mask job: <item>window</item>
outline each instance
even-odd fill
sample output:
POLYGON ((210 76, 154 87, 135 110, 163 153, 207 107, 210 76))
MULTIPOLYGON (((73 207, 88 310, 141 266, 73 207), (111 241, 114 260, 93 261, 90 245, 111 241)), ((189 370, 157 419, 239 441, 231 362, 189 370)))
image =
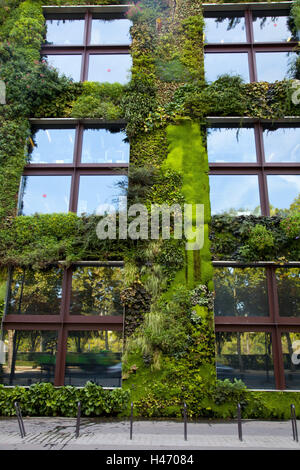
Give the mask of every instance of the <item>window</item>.
POLYGON ((253 24, 254 38, 255 42, 288 42, 292 40, 295 41, 297 40, 297 33, 295 30, 295 26, 293 23, 291 18, 285 13, 279 10, 277 11, 272 8, 272 13, 269 11, 252 11, 253 20, 253 24))
POLYGON ((85 128, 83 135, 83 144, 81 162, 84 163, 129 163, 129 144, 126 140, 126 136, 125 131, 111 132, 107 129, 102 128, 85 128))
POLYGON ((224 74, 239 75, 242 77, 245 82, 249 82, 249 75, 248 54, 243 52, 234 53, 228 52, 223 53, 206 53, 204 63, 205 77, 208 82, 215 81, 219 76, 224 74))
POLYGON ((58 17, 51 15, 47 17, 46 23, 46 27, 47 31, 46 36, 46 44, 49 45, 69 46, 74 45, 83 45, 84 41, 84 28, 85 24, 84 17, 79 15, 72 15, 72 19, 63 14, 58 17))
POLYGON ((297 57, 297 53, 293 52, 257 52, 256 55, 257 73, 257 77, 258 81, 264 81, 272 83, 278 80, 283 80, 289 78, 293 78, 291 70, 292 66, 294 62, 297 57))
POLYGON ((300 270, 296 268, 284 269, 276 269, 276 276, 278 297, 279 307, 279 315, 282 317, 300 317, 300 270))
POLYGON ((300 174, 288 174, 280 175, 268 175, 267 177, 270 209, 272 214, 275 214, 281 211, 285 212, 291 210, 294 203, 299 200, 300 190, 300 174))
POLYGON ((265 156, 265 160, 270 163, 275 162, 279 162, 300 163, 300 127, 283 127, 275 128, 264 126, 263 133, 265 156))
POLYGON ((69 78, 73 79, 76 83, 80 81, 81 73, 82 55, 76 54, 48 54, 43 56, 43 57, 52 68, 57 69, 60 75, 64 75, 69 78))
POLYGON ((227 11, 224 15, 220 12, 216 17, 216 13, 205 13, 205 43, 237 43, 246 42, 246 38, 245 17, 243 12, 235 12, 231 14, 227 11))
POLYGON ((120 19, 113 19, 108 16, 106 18, 102 16, 102 18, 97 18, 93 17, 92 22, 91 32, 91 36, 90 45, 126 45, 131 43, 130 30, 132 23, 130 20, 121 17, 120 19))
POLYGON ((207 146, 209 161, 213 163, 238 162, 256 162, 256 154, 254 130, 253 128, 242 128, 207 128, 207 146))
POLYGON ((300 345, 300 333, 292 332, 284 332, 281 336, 282 347, 284 366, 284 372, 286 388, 300 390, 300 365, 299 361, 300 345))
POLYGON ((35 142, 33 147, 31 147, 31 151, 29 155, 29 163, 45 163, 47 164, 52 163, 56 164, 67 163, 73 163, 75 140, 75 128, 66 128, 62 129, 48 128, 43 129, 38 129, 34 137, 33 138, 35 142))

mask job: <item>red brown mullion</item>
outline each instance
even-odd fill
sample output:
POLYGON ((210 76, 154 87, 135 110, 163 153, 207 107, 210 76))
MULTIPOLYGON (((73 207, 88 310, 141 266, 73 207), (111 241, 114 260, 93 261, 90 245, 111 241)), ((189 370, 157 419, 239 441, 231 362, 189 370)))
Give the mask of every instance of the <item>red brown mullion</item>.
POLYGON ((277 325, 276 325, 273 332, 272 337, 273 360, 274 365, 274 369, 276 388, 279 390, 283 390, 286 388, 285 383, 284 370, 282 350, 281 337, 281 332, 277 325))
POLYGON ((59 330, 58 343, 56 361, 55 373, 54 384, 56 386, 63 386, 64 384, 65 368, 66 357, 67 343, 67 331, 64 325, 62 323, 59 330))

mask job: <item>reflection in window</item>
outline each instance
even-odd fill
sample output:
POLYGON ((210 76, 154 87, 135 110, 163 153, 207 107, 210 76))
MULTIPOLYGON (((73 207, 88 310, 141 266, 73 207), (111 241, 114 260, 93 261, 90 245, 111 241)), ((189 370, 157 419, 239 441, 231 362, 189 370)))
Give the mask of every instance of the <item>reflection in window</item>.
POLYGON ((129 163, 129 143, 124 141, 126 138, 126 132, 111 132, 106 129, 84 129, 83 142, 81 163, 129 163))
POLYGON ((80 177, 79 193, 78 206, 78 215, 95 213, 98 215, 104 215, 105 213, 112 213, 118 210, 118 200, 119 196, 123 196, 123 190, 119 185, 126 185, 127 180, 127 176, 94 175, 85 175, 80 177))
POLYGON ((264 140, 265 158, 266 162, 300 162, 300 128, 279 128, 274 130, 270 129, 264 129, 264 135, 263 133, 264 140))
POLYGON ((103 55, 90 54, 89 59, 89 67, 88 80, 93 81, 113 83, 117 82, 121 84, 125 84, 129 81, 130 77, 130 71, 132 63, 131 56, 128 54, 101 54, 103 55))
POLYGON ((73 157, 75 137, 75 129, 39 129, 36 133, 34 139, 35 142, 30 155, 30 163, 72 163, 73 161, 73 157))
POLYGON ((241 215, 247 215, 251 214, 260 215, 260 204, 258 180, 257 175, 210 175, 210 197, 212 214, 224 214, 236 216, 241 215))
POLYGON ((214 276, 215 290, 216 294, 214 307, 216 316, 237 316, 239 317, 268 316, 268 306, 267 283, 264 268, 244 268, 246 269, 227 267, 221 268, 216 268, 214 276))
POLYGON ((231 16, 205 17, 205 43, 237 43, 246 42, 245 18, 243 13, 234 12, 234 16, 231 16))
POLYGON ((129 45, 131 42, 130 29, 132 25, 131 21, 127 19, 113 19, 109 20, 99 19, 93 19, 92 22, 91 40, 90 43, 92 45, 129 45))
POLYGON ((246 128, 207 128, 207 149, 209 162, 215 163, 220 162, 256 162, 256 153, 254 133, 254 129, 246 128))
POLYGON ((67 175, 45 176, 29 175, 31 176, 23 176, 21 186, 19 206, 19 215, 32 215, 36 213, 44 214, 49 213, 55 213, 68 212, 69 208, 70 191, 71 183, 71 176, 67 175))
POLYGON ((283 268, 281 269, 277 269, 276 272, 277 287, 279 307, 279 315, 283 317, 300 317, 300 268, 283 268))
POLYGON ((67 348, 65 378, 65 385, 84 386, 88 380, 96 384, 106 387, 117 387, 121 386, 122 367, 121 361, 122 343, 122 333, 111 331, 70 331, 67 343, 67 348))
POLYGON ((80 81, 81 67, 81 55, 77 54, 65 54, 53 55, 49 54, 44 57, 50 66, 58 70, 59 73, 64 75, 69 78, 73 79, 76 83, 80 81))
POLYGON ((247 387, 254 389, 274 389, 275 387, 271 337, 271 333, 259 332, 216 332, 216 361, 217 377, 221 380, 228 379, 232 381, 236 378, 241 380, 245 383, 247 387))
POLYGON ((298 54, 294 52, 256 52, 256 57, 257 71, 258 81, 265 81, 271 83, 273 83, 278 80, 282 80, 290 78, 290 71, 294 61, 298 54))
POLYGON ((214 81, 221 75, 227 74, 234 75, 240 75, 245 82, 249 82, 249 75, 248 54, 243 52, 235 53, 205 53, 205 77, 208 82, 214 81))
POLYGON ((282 344, 282 349, 284 366, 286 389, 300 389, 300 365, 299 361, 300 353, 300 333, 288 332, 282 334, 281 338, 282 344))
POLYGON ((123 309, 120 298, 121 283, 123 276, 122 268, 117 267, 78 267, 73 271, 72 282, 72 288, 70 310, 70 315, 82 315, 87 316, 94 315, 98 316, 115 315, 123 315, 123 309))
POLYGON ((294 27, 289 17, 285 15, 280 15, 276 12, 272 12, 272 16, 269 16, 267 12, 261 12, 257 13, 253 12, 253 20, 254 38, 255 42, 288 42, 297 39, 295 33, 294 27), (278 16, 274 16, 275 14, 278 16))
POLYGON ((7 314, 14 314, 37 315, 58 315, 60 312, 60 308, 62 292, 62 270, 55 267, 40 271, 41 270, 24 269, 15 267, 13 271, 9 284, 9 294, 7 306, 7 314))
POLYGON ((54 380, 58 335, 56 331, 35 331, 7 330, 4 335, 5 363, 0 365, 0 383, 13 386, 29 386, 32 384, 40 382, 54 382, 54 380))
POLYGON ((270 210, 271 215, 274 215, 281 211, 286 211, 284 212, 295 210, 297 203, 299 204, 300 194, 300 174, 296 175, 268 175, 267 178, 270 210))
POLYGON ((46 22, 47 31, 46 40, 47 44, 68 46, 73 45, 83 45, 84 25, 84 19, 47 19, 46 22))

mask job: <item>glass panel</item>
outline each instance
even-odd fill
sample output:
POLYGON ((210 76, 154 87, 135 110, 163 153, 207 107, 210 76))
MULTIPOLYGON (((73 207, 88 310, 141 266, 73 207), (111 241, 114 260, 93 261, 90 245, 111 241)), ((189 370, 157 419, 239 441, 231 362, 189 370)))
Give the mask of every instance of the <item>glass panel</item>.
POLYGON ((122 350, 122 333, 111 331, 70 331, 67 344, 65 379, 65 385, 84 386, 88 380, 96 384, 106 387, 120 387, 122 374, 121 354, 122 350))
POLYGON ((245 18, 243 13, 239 14, 235 12, 233 16, 205 17, 205 43, 237 43, 246 42, 245 18))
POLYGON ((281 210, 289 211, 293 210, 297 210, 299 206, 300 194, 300 175, 269 175, 267 176, 270 211, 271 215, 275 215, 281 210))
POLYGON ((31 215, 37 213, 55 213, 68 212, 69 208, 69 204, 71 181, 71 176, 67 175, 52 176, 37 176, 23 176, 21 185, 20 198, 20 208, 19 215, 31 215))
POLYGON ((262 13, 262 12, 257 13, 253 12, 253 20, 254 38, 255 42, 283 42, 297 39, 295 33, 293 25, 290 18, 286 15, 282 14, 280 15, 275 11, 271 13, 274 16, 269 16, 267 12, 262 13))
POLYGON ((106 129, 84 129, 83 140, 82 155, 81 159, 82 163, 129 163, 129 143, 124 141, 126 138, 126 132, 111 132, 106 129))
POLYGON ((300 317, 300 268, 283 268, 281 269, 277 269, 276 272, 277 287, 279 307, 279 315, 283 317, 300 317))
POLYGON ((237 216, 242 215, 247 215, 251 214, 260 215, 261 211, 260 209, 259 188, 257 175, 210 175, 210 197, 212 214, 224 214, 237 216))
POLYGON ((132 63, 131 55, 127 54, 113 54, 99 55, 91 54, 89 57, 89 69, 88 80, 93 81, 113 83, 117 82, 123 84, 127 83, 130 78, 130 71, 132 63))
POLYGON ((9 330, 4 333, 5 364, 0 364, 0 383, 7 385, 29 386, 32 384, 40 382, 54 382, 57 347, 57 341, 58 335, 57 331, 33 331, 9 330))
POLYGON ((83 45, 84 25, 84 19, 50 19, 46 21, 47 32, 46 39, 46 43, 49 44, 69 46, 72 45, 83 45))
POLYGON ((281 128, 277 129, 265 129, 263 134, 264 140, 265 158, 266 162, 300 162, 300 128, 281 128))
POLYGON ((96 19, 92 19, 92 25, 91 40, 90 44, 95 45, 127 45, 131 43, 130 29, 132 25, 131 21, 127 19, 114 19, 110 20, 96 19))
POLYGON ((75 137, 75 129, 39 129, 34 136, 34 146, 30 154, 30 163, 72 163, 73 161, 73 157, 75 137))
POLYGON ((84 213, 89 214, 95 213, 98 215, 104 215, 105 212, 109 213, 118 210, 118 197, 123 195, 123 191, 120 185, 125 185, 128 179, 127 176, 94 175, 90 175, 86 176, 80 176, 78 207, 78 216, 84 213))
POLYGON ((261 317, 269 316, 267 280, 264 268, 246 268, 220 267, 222 268, 215 268, 214 280, 216 297, 215 295, 214 310, 216 316, 261 317))
POLYGON ((272 83, 278 80, 282 80, 290 77, 290 69, 294 61, 298 54, 294 52, 256 52, 256 57, 257 71, 258 81, 264 81, 272 83))
POLYGON ((59 268, 53 267, 53 268, 41 271, 28 269, 24 270, 20 268, 14 268, 10 284, 10 293, 7 308, 7 314, 13 314, 38 315, 58 315, 60 312, 60 308, 62 293, 62 283, 63 271, 59 268))
POLYGON ((205 53, 205 77, 208 82, 214 81, 221 75, 227 74, 234 75, 239 75, 243 78, 245 82, 249 82, 249 73, 248 58, 248 54, 240 52, 238 53, 205 53))
POLYGON ((116 315, 123 315, 123 309, 120 298, 121 284, 123 277, 123 273, 122 268, 116 267, 78 267, 73 271, 72 282, 72 288, 70 310, 71 315, 97 316, 116 315))
POLYGON ((50 55, 44 56, 50 66, 57 69, 59 73, 71 78, 76 82, 80 82, 81 66, 81 55, 75 54, 70 55, 64 54, 56 55, 52 55, 48 54, 50 55))
POLYGON ((275 385, 272 352, 271 334, 263 332, 216 332, 216 362, 217 378, 220 380, 228 379, 232 381, 236 378, 243 381, 248 388, 255 389, 274 389, 275 385))
POLYGON ((286 389, 300 389, 300 333, 286 332, 288 333, 282 333, 281 339, 282 341, 282 349, 284 366, 286 389))
POLYGON ((256 152, 254 130, 253 128, 207 128, 207 146, 209 162, 256 162, 256 152))

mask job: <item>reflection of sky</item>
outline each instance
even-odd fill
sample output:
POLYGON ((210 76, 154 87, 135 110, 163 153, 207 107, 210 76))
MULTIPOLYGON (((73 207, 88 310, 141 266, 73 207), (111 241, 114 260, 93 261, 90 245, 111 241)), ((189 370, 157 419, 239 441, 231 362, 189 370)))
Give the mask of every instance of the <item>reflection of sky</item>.
POLYGON ((47 38, 46 36, 47 43, 59 45, 63 45, 67 46, 72 45, 79 45, 83 44, 84 20, 77 19, 73 20, 46 20, 47 32, 47 38))
POLYGON ((132 61, 130 54, 113 54, 99 55, 91 54, 89 58, 89 73, 88 80, 93 81, 113 83, 118 82, 124 84, 128 82, 129 78, 132 61))
POLYGON ((131 43, 131 39, 129 31, 132 24, 131 20, 125 19, 104 20, 98 19, 93 19, 92 21, 91 44, 99 44, 103 45, 105 44, 114 45, 118 44, 122 45, 126 45, 131 43))
POLYGON ((254 130, 245 128, 236 129, 236 128, 227 129, 223 128, 209 128, 207 139, 208 157, 210 162, 256 162, 256 154, 254 134, 254 130))
POLYGON ((258 77, 258 81, 266 81, 272 83, 276 80, 282 80, 288 77, 288 72, 291 64, 294 59, 298 55, 294 52, 256 52, 257 73, 258 77))
POLYGON ((216 18, 205 18, 205 43, 225 43, 242 42, 246 42, 245 21, 245 17, 240 18, 236 18, 238 21, 234 26, 229 29, 228 28, 230 21, 232 21, 232 18, 224 18, 222 22, 216 21, 216 18))
POLYGON ((123 141, 126 137, 125 132, 112 133, 105 129, 85 129, 83 139, 82 157, 81 161, 84 163, 127 163, 129 160, 129 144, 123 141))
POLYGON ((300 175, 268 175, 267 177, 269 198, 270 205, 278 209, 288 209, 293 202, 296 197, 300 194, 300 175))
POLYGON ((255 175, 210 175, 210 197, 212 214, 219 214, 230 210, 231 209, 239 210, 241 213, 246 212, 253 212, 260 204, 259 194, 258 177, 255 175))
POLYGON ((245 80, 243 81, 249 82, 248 54, 239 52, 240 53, 205 53, 205 76, 207 81, 215 81, 219 75, 228 74, 232 74, 239 75, 245 80))
POLYGON ((70 78, 72 78, 76 82, 80 82, 81 62, 81 55, 69 55, 63 54, 65 55, 49 55, 45 56, 47 59, 49 65, 55 67, 60 73, 65 75, 70 78))
POLYGON ((73 163, 73 155, 75 136, 75 129, 39 129, 35 135, 35 139, 36 145, 31 154, 30 163, 73 163))
POLYGON ((292 36, 287 24, 288 16, 280 16, 275 18, 268 17, 260 17, 253 19, 254 36, 255 42, 268 42, 285 41, 292 36), (263 23, 264 18, 267 20, 263 23))
POLYGON ((80 177, 79 195, 78 202, 78 215, 85 213, 89 214, 96 213, 99 215, 103 215, 106 210, 107 214, 112 212, 110 205, 114 206, 116 209, 118 206, 117 198, 123 194, 122 190, 118 187, 118 182, 127 182, 127 176, 95 175, 85 175, 80 177))
POLYGON ((264 130, 264 138, 265 158, 267 162, 300 162, 300 128, 280 128, 273 131, 264 130))
POLYGON ((53 213, 68 212, 69 208, 69 204, 71 181, 71 176, 58 175, 60 176, 28 176, 24 177, 26 183, 22 198, 23 206, 22 215, 31 215, 35 213, 53 213))

